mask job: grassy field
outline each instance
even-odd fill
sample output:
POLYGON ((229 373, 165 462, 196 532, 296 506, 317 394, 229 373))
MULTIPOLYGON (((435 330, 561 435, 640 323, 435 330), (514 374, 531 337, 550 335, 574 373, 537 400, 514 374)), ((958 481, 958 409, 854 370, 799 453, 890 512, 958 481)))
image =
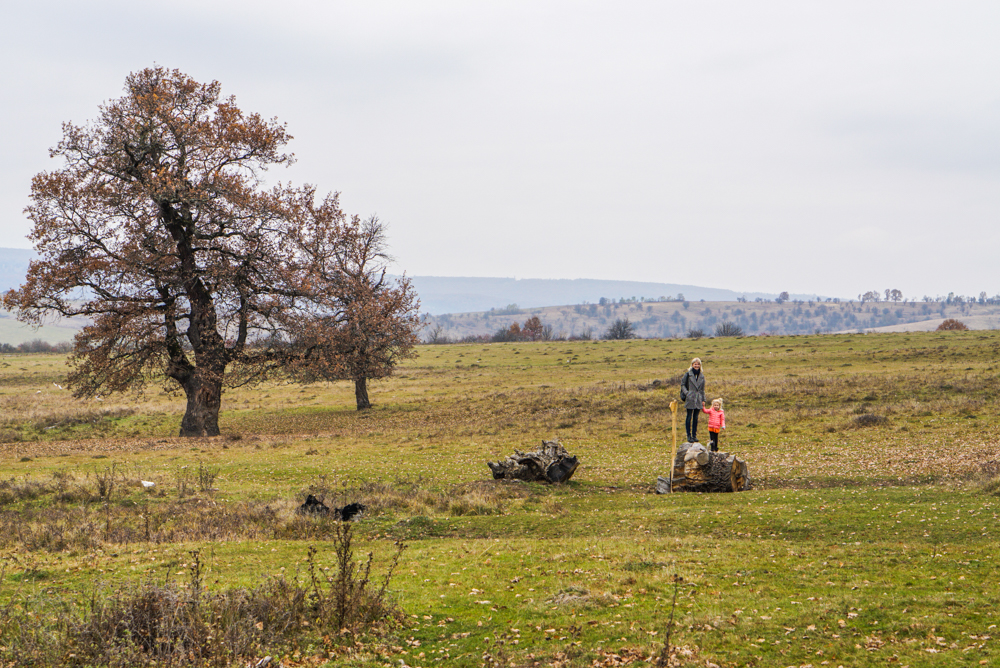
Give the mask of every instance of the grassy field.
POLYGON ((0 657, 12 648, 36 647, 39 665, 61 665, 43 653, 102 597, 141 582, 188 582, 219 591, 277 580, 307 581, 313 545, 321 568, 334 562, 335 521, 303 519, 293 509, 311 492, 336 505, 361 499, 370 509, 354 526, 356 559, 374 553, 373 573, 386 567, 399 540, 407 543, 389 587, 405 614, 403 622, 378 634, 333 638, 304 630, 297 640, 263 645, 287 665, 532 666, 609 666, 656 663, 669 633, 673 666, 947 666, 1000 664, 1000 601, 996 478, 1000 471, 1000 331, 939 333, 425 346, 391 379, 372 384, 373 410, 358 414, 349 384, 271 385, 226 393, 219 439, 176 439, 183 399, 162 392, 81 402, 64 389, 65 359, 55 356, 0 357, 0 657), (721 446, 747 460, 756 488, 742 494, 657 496, 652 490, 669 461, 671 401, 681 374, 695 355, 703 358, 710 397, 724 396, 728 427, 721 446), (582 462, 574 478, 564 486, 493 483, 485 463, 538 444, 556 437, 582 462))

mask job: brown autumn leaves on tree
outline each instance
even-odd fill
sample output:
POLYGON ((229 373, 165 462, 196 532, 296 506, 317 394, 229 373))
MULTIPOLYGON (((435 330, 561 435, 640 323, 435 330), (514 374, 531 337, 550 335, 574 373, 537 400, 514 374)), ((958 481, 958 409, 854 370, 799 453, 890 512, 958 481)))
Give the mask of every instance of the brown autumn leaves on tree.
POLYGON ((164 374, 185 392, 187 404, 180 431, 182 436, 216 436, 223 387, 251 384, 278 374, 300 380, 345 379, 355 380, 358 409, 369 407, 366 379, 385 377, 399 359, 409 355, 416 340, 418 300, 408 279, 386 279, 385 226, 376 218, 346 217, 334 193, 318 201, 314 187, 281 185, 264 190, 260 177, 267 167, 290 164, 295 158, 282 150, 291 138, 282 124, 240 111, 232 97, 221 99, 219 82, 202 84, 177 71, 156 66, 128 76, 123 97, 101 107, 98 120, 83 127, 64 123, 62 141, 49 153, 65 163, 60 169, 35 175, 27 214, 35 225, 29 237, 41 257, 32 262, 24 285, 4 295, 4 305, 24 321, 39 323, 46 314, 88 317, 91 322, 76 338, 69 379, 77 396, 142 388, 151 379, 164 374))
POLYGON ((319 380, 351 379, 354 383, 357 409, 361 410, 371 406, 367 389, 367 380, 383 378, 391 374, 396 363, 402 358, 408 356, 417 339, 415 332, 418 326, 415 297, 407 281, 403 290, 385 277, 385 263, 390 257, 386 254, 384 225, 375 216, 360 222, 355 219, 345 232, 350 240, 342 244, 334 260, 327 265, 336 270, 325 278, 339 297, 340 317, 320 317, 303 320, 292 341, 295 350, 299 353, 292 361, 296 375, 303 380, 319 380))

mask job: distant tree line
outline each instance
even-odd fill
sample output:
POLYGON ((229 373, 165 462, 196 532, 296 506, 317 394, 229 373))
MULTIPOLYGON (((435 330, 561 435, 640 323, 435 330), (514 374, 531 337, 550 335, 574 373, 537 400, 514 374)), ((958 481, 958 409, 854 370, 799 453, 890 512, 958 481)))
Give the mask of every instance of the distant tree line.
POLYGON ((71 351, 73 347, 72 343, 64 342, 52 344, 40 339, 34 339, 34 340, 15 345, 7 343, 0 343, 0 353, 4 354, 27 353, 67 353, 71 351))
MULTIPOLYGON (((507 326, 501 327, 491 335, 470 335, 458 338, 454 338, 447 336, 441 323, 436 323, 423 342, 430 345, 457 343, 490 343, 568 340, 593 340, 593 332, 591 328, 586 328, 579 334, 555 334, 552 327, 543 323, 538 316, 532 316, 522 323, 514 322, 507 326)), ((634 338, 634 333, 630 336, 615 337, 606 335, 605 338, 634 338)), ((446 315, 439 318, 450 325, 450 318, 446 315)), ((628 329, 631 333, 631 324, 628 329)))
POLYGON ((498 315, 518 315, 522 313, 522 310, 517 303, 511 303, 504 307, 500 308, 492 308, 487 312, 483 313, 486 317, 498 315))
MULTIPOLYGON (((810 334, 841 331, 861 331, 936 318, 962 317, 973 314, 978 308, 994 308, 1000 304, 1000 295, 991 298, 983 291, 976 299, 951 292, 946 296, 909 299, 898 289, 863 292, 858 299, 844 300, 833 298, 809 300, 791 299, 786 291, 773 300, 740 300, 736 303, 682 302, 673 307, 657 307, 640 299, 604 299, 596 303, 587 303, 557 308, 554 317, 551 310, 533 310, 536 316, 547 320, 552 326, 551 340, 604 338, 615 339, 627 334, 639 338, 690 338, 782 334, 810 334), (769 304, 766 308, 755 307, 750 301, 769 304), (628 329, 622 327, 627 319, 628 329)), ((426 316, 437 328, 438 336, 425 337, 428 342, 480 342, 530 340, 523 337, 522 323, 512 332, 509 316, 502 327, 462 338, 455 337, 455 332, 482 325, 486 314, 473 314, 426 316), (449 332, 453 338, 444 337, 449 332)))
POLYGON ((553 336, 552 328, 543 324, 538 316, 534 316, 524 321, 523 326, 516 322, 505 328, 502 327, 495 332, 491 338, 491 342, 508 342, 552 340, 553 336))
POLYGON ((986 291, 981 291, 977 297, 972 295, 966 296, 960 295, 950 291, 947 296, 940 296, 932 297, 925 295, 918 300, 907 300, 899 289, 885 289, 884 291, 872 290, 858 295, 858 301, 863 303, 888 301, 905 303, 918 301, 926 303, 943 303, 947 305, 977 304, 982 305, 1000 305, 1000 294, 989 297, 986 291))

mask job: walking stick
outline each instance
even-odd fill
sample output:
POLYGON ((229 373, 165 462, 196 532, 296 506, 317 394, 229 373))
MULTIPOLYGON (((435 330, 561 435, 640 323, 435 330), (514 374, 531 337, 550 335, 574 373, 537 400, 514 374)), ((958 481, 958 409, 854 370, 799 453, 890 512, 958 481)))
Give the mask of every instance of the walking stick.
POLYGON ((670 491, 672 494, 672 486, 674 474, 674 464, 676 456, 677 444, 677 400, 672 400, 669 405, 672 415, 672 426, 673 442, 669 466, 670 491))

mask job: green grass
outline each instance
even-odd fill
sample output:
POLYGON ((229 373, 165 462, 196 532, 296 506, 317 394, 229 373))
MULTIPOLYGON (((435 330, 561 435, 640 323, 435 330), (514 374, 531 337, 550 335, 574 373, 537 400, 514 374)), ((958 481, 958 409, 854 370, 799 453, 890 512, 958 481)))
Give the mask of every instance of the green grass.
POLYGON ((249 586, 268 576, 300 577, 310 544, 329 563, 328 526, 296 517, 292 510, 310 490, 337 504, 362 497, 373 509, 356 525, 362 550, 388 560, 395 539, 409 543, 392 585, 410 625, 388 638, 363 643, 337 658, 337 665, 516 665, 604 665, 655 658, 663 646, 676 588, 673 637, 681 664, 733 666, 988 665, 999 662, 997 521, 1000 499, 983 488, 1000 470, 1000 332, 953 332, 919 334, 777 337, 736 339, 425 346, 390 379, 372 384, 373 411, 356 413, 350 384, 279 385, 226 392, 219 439, 177 439, 182 399, 154 391, 142 398, 80 403, 58 388, 66 369, 58 356, 4 356, 0 362, 0 404, 7 408, 0 426, 0 517, 0 599, 41 615, 60 601, 82 601, 97 585, 181 576, 192 549, 201 549, 211 587, 249 586), (668 468, 674 383, 696 354, 704 360, 710 396, 724 396, 728 427, 721 446, 747 460, 756 489, 736 495, 653 494, 654 480, 668 468), (557 437, 582 463, 571 483, 561 486, 492 484, 485 462, 557 437), (198 488, 197 467, 217 471, 212 491, 198 488), (115 481, 109 500, 98 495, 98 481, 115 481), (153 493, 141 490, 138 480, 156 481, 153 493))

